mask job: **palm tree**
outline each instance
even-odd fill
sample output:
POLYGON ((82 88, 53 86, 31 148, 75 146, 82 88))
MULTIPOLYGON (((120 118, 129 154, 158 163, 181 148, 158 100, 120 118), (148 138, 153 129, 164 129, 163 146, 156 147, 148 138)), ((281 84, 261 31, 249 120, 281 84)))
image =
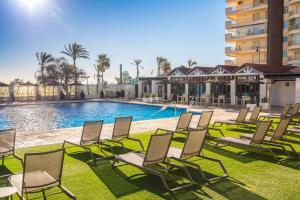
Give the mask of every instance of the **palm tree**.
POLYGON ((162 62, 163 63, 165 58, 161 57, 157 57, 156 59, 157 63, 157 75, 160 75, 161 70, 162 66, 162 62))
POLYGON ((104 91, 104 79, 103 75, 106 70, 110 68, 110 60, 107 56, 106 54, 100 54, 99 56, 98 54, 98 59, 96 60, 97 64, 95 67, 95 68, 97 72, 97 91, 98 93, 98 88, 100 80, 100 71, 101 73, 101 77, 102 81, 101 79, 102 86, 101 89, 103 93, 104 91))
POLYGON ((191 60, 193 59, 189 59, 188 62, 188 67, 191 68, 199 63, 196 63, 198 62, 191 60))
POLYGON ((171 70, 171 63, 165 58, 164 58, 161 64, 161 70, 164 72, 162 73, 166 73, 171 70))
POLYGON ((128 71, 125 70, 122 75, 123 79, 123 82, 126 84, 130 83, 131 79, 132 79, 128 71))
POLYGON ((76 65, 76 61, 78 58, 89 59, 89 52, 81 45, 74 43, 73 44, 69 44, 67 48, 67 46, 64 46, 65 50, 61 51, 61 53, 66 55, 72 58, 73 60, 74 72, 73 76, 74 74, 75 92, 75 98, 77 98, 77 90, 78 78, 76 74, 78 74, 79 71, 76 65))
POLYGON ((36 56, 36 57, 38 61, 39 66, 39 70, 36 72, 35 76, 39 83, 43 85, 44 87, 44 94, 45 92, 45 84, 46 80, 45 73, 46 68, 53 64, 54 59, 51 54, 49 54, 45 52, 42 52, 38 53, 37 51, 36 56))
POLYGON ((137 76, 136 74, 137 81, 139 78, 139 70, 140 68, 144 69, 144 67, 140 66, 140 65, 142 61, 141 59, 135 59, 134 58, 133 63, 130 64, 137 66, 136 67, 137 76))

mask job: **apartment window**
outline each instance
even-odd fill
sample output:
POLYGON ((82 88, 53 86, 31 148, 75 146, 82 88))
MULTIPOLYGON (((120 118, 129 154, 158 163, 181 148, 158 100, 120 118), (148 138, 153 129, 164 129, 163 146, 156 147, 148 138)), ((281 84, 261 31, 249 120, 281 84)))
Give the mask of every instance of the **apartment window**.
POLYGON ((253 21, 261 20, 260 19, 260 13, 257 13, 253 14, 253 21))
POLYGON ((288 55, 287 51, 283 51, 283 56, 285 59, 288 55))
POLYGON ((287 6, 285 6, 284 9, 284 14, 288 14, 289 11, 287 6))
POLYGON ((288 37, 284 36, 283 38, 283 42, 286 43, 288 42, 288 37))
POLYGON ((288 27, 288 22, 284 22, 283 25, 283 29, 287 29, 288 27))

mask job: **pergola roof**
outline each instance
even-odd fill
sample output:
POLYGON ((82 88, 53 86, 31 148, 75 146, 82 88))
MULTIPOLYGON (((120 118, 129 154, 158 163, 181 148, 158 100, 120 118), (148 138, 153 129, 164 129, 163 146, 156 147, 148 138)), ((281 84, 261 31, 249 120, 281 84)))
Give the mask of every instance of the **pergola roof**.
POLYGON ((9 85, 2 82, 0 82, 0 87, 8 87, 9 85))
POLYGON ((283 65, 277 65, 261 64, 257 64, 247 63, 237 68, 234 72, 236 72, 245 67, 248 66, 262 73, 291 73, 293 69, 297 68, 298 67, 283 65))
POLYGON ((28 82, 24 83, 20 83, 19 86, 36 86, 38 85, 28 82))

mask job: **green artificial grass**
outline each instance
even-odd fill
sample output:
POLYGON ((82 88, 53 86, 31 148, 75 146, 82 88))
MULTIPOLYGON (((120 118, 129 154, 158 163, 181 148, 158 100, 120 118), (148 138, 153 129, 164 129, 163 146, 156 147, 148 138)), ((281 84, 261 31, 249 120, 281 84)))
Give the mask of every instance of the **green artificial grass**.
MULTIPOLYGON (((209 183, 202 180, 199 174, 196 170, 190 169, 193 177, 197 182, 196 186, 171 194, 166 191, 158 178, 154 176, 145 174, 140 170, 134 167, 128 165, 120 167, 116 170, 112 169, 111 164, 111 160, 104 159, 97 162, 99 166, 95 167, 90 165, 92 162, 89 155, 80 148, 74 147, 66 149, 67 153, 65 160, 63 172, 63 185, 71 191, 79 200, 124 199, 192 199, 282 199, 296 199, 300 197, 300 158, 295 158, 283 163, 279 163, 272 158, 272 156, 253 151, 228 146, 217 148, 214 147, 215 142, 211 140, 207 140, 204 151, 205 155, 219 159, 223 162, 229 174, 229 178, 209 183)), ((16 159, 10 157, 5 160, 4 166, 1 166, 1 175, 9 173, 17 173, 22 172, 21 162, 16 159)), ((195 161, 201 165, 203 170, 210 176, 221 175, 221 171, 218 165, 209 161, 201 160, 195 161)), ((42 146, 16 150, 17 154, 22 156, 25 152, 38 152, 52 150, 61 147, 61 143, 56 145, 42 146)), ((236 126, 222 126, 221 128, 226 136, 238 136, 239 134, 248 132, 248 128, 236 128, 236 126)), ((54 199, 56 200, 69 199, 57 189, 51 189, 46 192, 48 200, 54 199)), ((133 135, 133 137, 141 139, 144 145, 147 146, 151 132, 133 135)), ((184 138, 176 134, 173 139, 172 146, 183 147, 184 138)), ((297 141, 292 143, 298 152, 300 152, 300 135, 294 135, 287 138, 297 141)), ((130 141, 125 143, 127 149, 140 150, 138 143, 130 141)), ((42 199, 42 193, 28 195, 30 199, 42 199)), ((99 157, 104 157, 103 153, 95 147, 92 151, 99 157)), ((212 132, 214 136, 220 136, 218 132, 212 132)), ((121 149, 115 148, 116 151, 121 152, 121 149)))

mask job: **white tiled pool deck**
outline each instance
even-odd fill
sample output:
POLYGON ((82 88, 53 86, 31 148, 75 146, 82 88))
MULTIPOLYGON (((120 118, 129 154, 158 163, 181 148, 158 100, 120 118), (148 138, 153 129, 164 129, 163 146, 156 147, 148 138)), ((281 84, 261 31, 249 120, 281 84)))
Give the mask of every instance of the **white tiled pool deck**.
MULTIPOLYGON (((46 132, 35 132, 25 133, 19 132, 17 133, 16 146, 18 148, 34 146, 43 145, 62 143, 66 139, 73 141, 78 140, 82 131, 82 127, 77 128, 70 128, 54 130, 46 132)), ((176 126, 177 122, 177 118, 169 118, 167 119, 162 119, 141 121, 133 122, 130 133, 135 134, 148 131, 154 131, 158 128, 174 130, 176 126)), ((212 120, 212 122, 216 120, 220 120, 233 119, 237 117, 238 111, 233 109, 226 109, 214 108, 214 114, 212 120)), ((107 135, 112 134, 113 124, 105 124, 102 131, 102 134, 107 135)), ((192 127, 195 127, 199 118, 199 114, 193 117, 191 124, 192 127)), ((196 109, 196 111, 200 112, 208 109, 196 109)))

